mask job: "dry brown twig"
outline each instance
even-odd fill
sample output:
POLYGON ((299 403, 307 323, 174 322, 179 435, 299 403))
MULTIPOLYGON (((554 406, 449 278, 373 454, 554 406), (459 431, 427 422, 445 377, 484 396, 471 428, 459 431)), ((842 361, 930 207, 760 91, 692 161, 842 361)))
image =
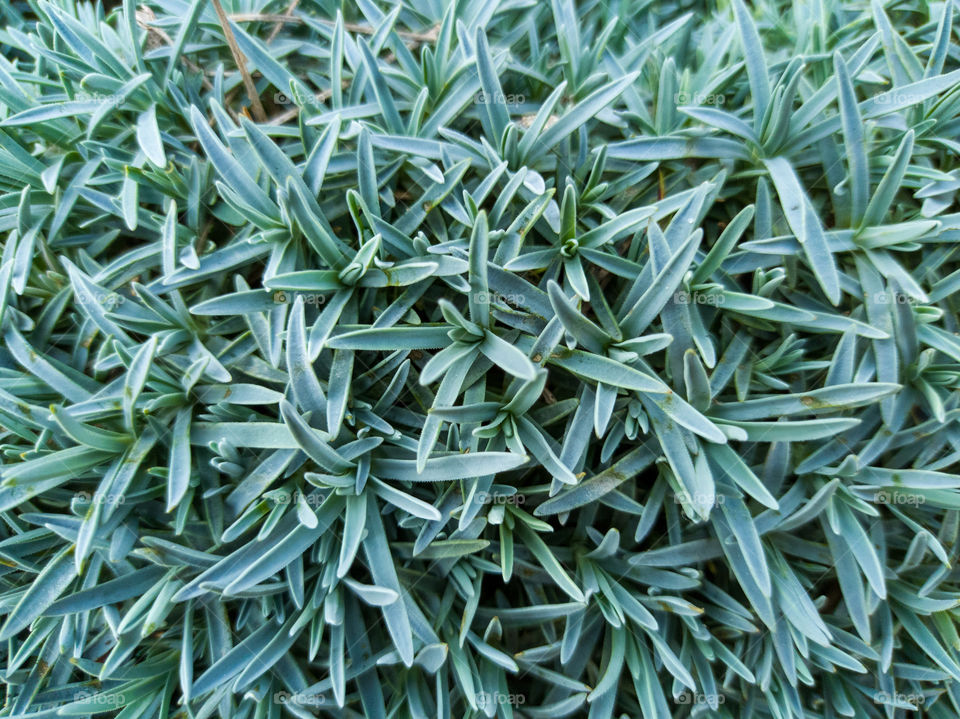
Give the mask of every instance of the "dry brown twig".
MULTIPOLYGON (((161 28, 156 27, 151 24, 155 19, 155 14, 149 6, 143 5, 135 11, 135 18, 138 26, 147 31, 146 44, 148 51, 164 45, 170 46, 174 44, 169 35, 161 28)), ((201 75, 201 81, 205 89, 212 90, 213 86, 206 78, 203 70, 182 53, 179 59, 181 63, 191 71, 201 75)))
POLYGON ((228 45, 238 69, 240 71, 247 94, 250 101, 254 117, 257 121, 262 123, 267 121, 266 114, 251 76, 246 67, 246 59, 237 44, 226 14, 219 0, 212 0, 228 45))
MULTIPOLYGON (((235 22, 265 22, 301 24, 305 22, 302 18, 292 15, 286 15, 250 13, 232 14, 229 18, 235 22)), ((400 30, 395 31, 398 36, 415 44, 432 43, 437 40, 439 33, 439 25, 424 33, 420 33, 400 30)), ((373 27, 350 23, 344 23, 344 29, 350 32, 367 35, 373 35, 376 31, 373 27)), ((334 21, 318 18, 316 21, 326 25, 334 26, 334 21)))
MULTIPOLYGON (((213 0, 230 48, 239 69, 242 74, 256 119, 261 122, 266 122, 267 118, 254 88, 252 79, 246 69, 245 59, 236 44, 235 39, 227 21, 227 16, 221 15, 222 9, 218 0, 213 0), (258 106, 263 114, 263 120, 257 113, 258 106)), ((300 0, 292 0, 284 14, 242 13, 229 15, 229 19, 236 23, 255 22, 274 23, 274 27, 267 39, 268 43, 273 40, 284 24, 301 24, 305 22, 302 18, 293 14, 300 0)), ((397 35, 414 46, 424 43, 435 43, 439 34, 439 25, 424 33, 397 30, 397 35)), ((282 124, 296 117, 299 111, 299 107, 294 107, 268 120, 272 124, 282 124)), ((366 35, 373 35, 376 29, 363 25, 348 23, 343 25, 347 31, 366 35)), ((315 102, 322 102, 330 98, 330 91, 323 91, 315 96, 315 102)), ((318 18, 317 22, 333 26, 333 21, 318 18)))
MULTIPOLYGON (((266 42, 268 44, 274 40, 284 26, 285 22, 278 21, 275 24, 269 36, 267 37, 266 42)), ((299 3, 299 0, 292 0, 284 14, 284 17, 292 17, 294 11, 299 3)))

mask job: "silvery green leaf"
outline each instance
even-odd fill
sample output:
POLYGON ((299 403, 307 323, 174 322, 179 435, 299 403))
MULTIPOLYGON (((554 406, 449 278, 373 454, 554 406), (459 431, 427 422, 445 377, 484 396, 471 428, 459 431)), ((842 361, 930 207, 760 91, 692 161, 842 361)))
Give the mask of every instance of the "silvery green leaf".
POLYGON ((763 547, 753 519, 743 502, 737 497, 724 497, 720 504, 720 508, 726 519, 729 527, 739 546, 751 574, 761 591, 768 597, 771 592, 771 582, 763 547))
POLYGON ((621 329, 627 337, 637 337, 646 329, 671 299, 679 286, 683 276, 688 270, 698 248, 702 234, 699 230, 690 234, 674 252, 667 262, 657 270, 656 276, 636 302, 621 319, 621 329))
POLYGON ((750 83, 750 88, 753 102, 754 130, 759 131, 764 116, 767 110, 770 99, 770 91, 768 73, 764 50, 755 24, 748 8, 741 0, 734 0, 732 5, 742 43, 746 66, 750 83))
POLYGON ((354 467, 353 463, 346 461, 329 443, 331 438, 327 433, 323 433, 311 427, 289 402, 283 400, 280 404, 280 411, 284 421, 298 445, 320 466, 336 474, 343 474, 351 471, 354 467))
POLYGON ((912 154, 915 136, 912 129, 904 135, 897 150, 867 206, 862 221, 863 228, 876 226, 880 224, 887 214, 897 192, 901 187, 912 154))
POLYGON ((645 393, 664 394, 668 389, 656 379, 638 370, 604 356, 591 354, 577 350, 566 350, 551 356, 550 363, 590 380, 601 382, 626 389, 645 393))
POLYGON ((860 420, 853 418, 839 418, 778 422, 765 422, 724 420, 724 424, 728 424, 745 430, 750 441, 763 441, 767 442, 786 441, 806 441, 825 438, 845 431, 858 425, 860 420))
POLYGON ((721 477, 725 476, 732 480, 739 488, 762 504, 774 510, 780 509, 777 501, 756 475, 737 453, 727 445, 710 444, 706 446, 705 450, 710 458, 722 472, 721 477))
POLYGON ((421 482, 454 480, 489 475, 514 469, 528 462, 529 457, 508 452, 480 452, 471 454, 460 454, 432 457, 426 460, 421 469, 413 459, 379 459, 372 461, 371 472, 385 479, 390 479, 421 482))
POLYGON ((276 207, 254 181, 250 175, 230 153, 209 127, 206 119, 196 107, 190 106, 190 120, 198 139, 211 159, 214 167, 219 175, 232 189, 236 190, 242 200, 247 203, 255 210, 267 218, 272 218, 277 215, 276 207))
POLYGON ((137 137, 140 147, 151 163, 162 169, 166 164, 166 157, 156 117, 156 104, 152 104, 148 110, 141 114, 137 122, 137 137))
POLYGON ((811 390, 801 395, 790 394, 769 396, 726 406, 722 405, 713 408, 712 414, 717 417, 741 420, 752 420, 767 417, 781 417, 794 414, 822 411, 836 411, 856 407, 896 393, 902 387, 897 384, 879 382, 875 383, 837 385, 811 390))
POLYGON ((557 585, 572 599, 576 602, 584 602, 585 598, 582 592, 553 554, 547 544, 540 538, 536 532, 521 522, 516 525, 517 532, 523 539, 528 549, 540 565, 550 576, 557 585))
POLYGON ((189 486, 191 471, 190 431, 192 419, 192 408, 188 407, 182 409, 177 413, 172 432, 170 450, 170 465, 168 473, 166 500, 166 511, 170 512, 177 507, 185 495, 189 486))
POLYGON ((367 502, 365 495, 347 497, 345 501, 344 528, 344 536, 342 540, 337 575, 339 579, 345 577, 353 562, 357 551, 359 549, 365 526, 367 502))
POLYGON ((268 547, 261 547, 254 560, 248 564, 239 568, 239 571, 223 589, 225 595, 236 595, 272 576, 302 555, 305 548, 312 545, 328 528, 334 517, 339 512, 341 504, 336 496, 330 496, 316 509, 317 523, 313 528, 300 523, 282 539, 273 536, 268 547))
POLYGON ((840 290, 839 279, 835 260, 828 246, 822 225, 808 198, 802 189, 794 169, 786 159, 779 157, 765 160, 765 164, 781 201, 781 206, 791 228, 804 250, 811 269, 827 297, 835 305, 840 301, 840 290))
MULTIPOLYGON (((368 517, 367 524, 369 531, 363 542, 364 551, 370 571, 376 585, 402 595, 403 590, 397 577, 379 513, 373 503, 368 503, 367 510, 368 517)), ((403 602, 394 602, 381 607, 390 636, 405 666, 411 666, 414 658, 413 641, 408 614, 403 602)))
POLYGON ((859 113, 852 81, 846 64, 840 53, 835 53, 833 58, 838 87, 838 94, 845 146, 848 162, 848 181, 850 196, 850 222, 855 225, 863 219, 866 207, 869 184, 869 168, 866 154, 863 123, 859 113))

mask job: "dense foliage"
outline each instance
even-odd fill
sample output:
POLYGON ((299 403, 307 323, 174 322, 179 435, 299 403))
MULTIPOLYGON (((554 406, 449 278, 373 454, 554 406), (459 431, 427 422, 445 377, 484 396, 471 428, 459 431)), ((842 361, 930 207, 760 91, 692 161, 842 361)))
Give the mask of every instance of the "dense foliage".
POLYGON ((952 567, 960 551, 960 337, 960 214, 951 213, 960 183, 960 60, 952 2, 909 2, 412 0, 403 1, 151 0, 144 4, 30 0, 0 5, 0 627, 5 717, 424 717, 882 717, 960 714, 960 583, 952 567))

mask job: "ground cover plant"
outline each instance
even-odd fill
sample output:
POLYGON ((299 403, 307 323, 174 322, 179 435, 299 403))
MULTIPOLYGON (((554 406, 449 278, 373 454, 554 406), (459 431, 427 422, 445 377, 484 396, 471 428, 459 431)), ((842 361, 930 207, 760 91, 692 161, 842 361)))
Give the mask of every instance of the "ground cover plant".
POLYGON ((185 0, 98 3, 31 0, 0 5, 0 634, 4 717, 96 716, 181 718, 370 717, 956 717, 960 712, 958 425, 960 241, 960 50, 950 2, 486 0, 357 1, 185 0))

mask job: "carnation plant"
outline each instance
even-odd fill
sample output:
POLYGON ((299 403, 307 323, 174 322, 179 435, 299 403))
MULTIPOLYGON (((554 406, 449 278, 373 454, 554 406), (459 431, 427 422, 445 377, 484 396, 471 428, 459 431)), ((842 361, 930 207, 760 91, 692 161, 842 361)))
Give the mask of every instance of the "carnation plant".
POLYGON ((0 8, 0 621, 4 717, 114 716, 123 719, 371 717, 886 719, 960 715, 960 586, 953 565, 960 551, 960 337, 960 213, 960 58, 953 2, 505 0, 145 0, 10 0, 0 8))

